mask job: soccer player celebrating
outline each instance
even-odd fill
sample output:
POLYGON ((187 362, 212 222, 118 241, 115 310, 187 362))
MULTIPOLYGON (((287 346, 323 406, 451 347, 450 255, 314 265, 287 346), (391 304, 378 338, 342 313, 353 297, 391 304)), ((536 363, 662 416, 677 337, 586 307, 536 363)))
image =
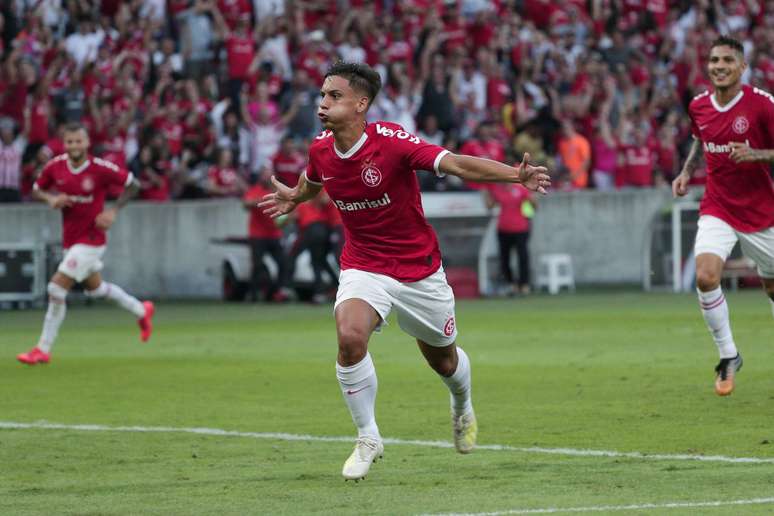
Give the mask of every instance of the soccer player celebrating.
POLYGON ((471 401, 471 367, 466 353, 455 344, 457 334, 453 292, 446 280, 436 235, 424 217, 418 183, 414 170, 433 170, 437 175, 453 174, 465 180, 520 183, 543 194, 551 184, 545 168, 530 166, 526 154, 518 169, 487 159, 453 154, 441 147, 427 143, 390 122, 366 123, 366 113, 381 88, 379 74, 365 64, 337 63, 327 72, 321 90, 318 114, 325 130, 310 147, 308 167, 293 189, 272 178, 276 192, 265 196, 259 205, 274 217, 289 213, 300 203, 314 198, 323 187, 341 213, 345 234, 340 279, 334 310, 338 340, 336 372, 344 398, 358 431, 355 448, 341 471, 345 479, 364 478, 372 464, 384 451, 374 414, 377 378, 368 347, 369 336, 385 322, 391 310, 395 309, 400 327, 414 338, 428 363, 439 375, 450 391, 454 442, 458 453, 469 453, 476 443, 477 425, 471 401))
POLYGON ((116 285, 103 281, 100 272, 106 244, 106 231, 112 226, 118 212, 139 189, 139 184, 131 174, 110 162, 88 155, 89 139, 87 132, 80 123, 68 124, 64 132, 64 142, 66 153, 55 157, 45 166, 33 187, 33 198, 45 202, 53 209, 62 209, 64 258, 48 284, 49 302, 39 342, 31 351, 16 356, 19 361, 31 365, 49 362, 51 350, 66 313, 66 296, 76 282, 82 282, 89 297, 110 299, 137 316, 143 343, 151 336, 154 305, 149 301, 141 302, 116 285), (124 190, 112 208, 103 210, 106 193, 111 186, 125 186, 124 190), (53 188, 57 193, 48 193, 53 188))
POLYGON ((705 194, 701 203, 695 247, 697 289, 702 313, 719 351, 720 361, 716 367, 715 392, 721 396, 730 395, 734 388, 735 373, 742 367, 742 357, 737 351, 730 327, 728 306, 720 286, 720 281, 725 262, 736 242, 740 241, 743 252, 755 262, 774 311, 774 185, 770 173, 770 166, 774 161, 774 98, 767 92, 741 84, 741 77, 747 66, 743 53, 743 46, 736 40, 722 36, 711 45, 708 69, 714 92, 704 92, 693 99, 689 107, 694 139, 687 161, 672 185, 674 196, 685 196, 692 175, 703 153, 707 164, 708 176, 705 194))

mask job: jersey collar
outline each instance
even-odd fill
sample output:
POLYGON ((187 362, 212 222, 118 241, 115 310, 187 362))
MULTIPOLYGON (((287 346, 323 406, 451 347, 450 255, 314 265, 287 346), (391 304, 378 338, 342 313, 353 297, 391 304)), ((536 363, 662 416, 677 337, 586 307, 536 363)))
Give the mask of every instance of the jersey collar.
POLYGON ((66 160, 68 169, 71 173, 76 175, 84 171, 90 164, 90 160, 86 159, 79 167, 75 168, 74 169, 68 157, 66 160))
POLYGON ((728 103, 725 106, 721 106, 717 103, 714 92, 710 95, 710 99, 713 106, 718 112, 726 112, 733 108, 741 99, 744 93, 744 89, 740 89, 737 95, 728 103))
POLYGON ((333 148, 337 156, 342 159, 349 159, 355 154, 362 148, 366 141, 368 137, 365 131, 364 131, 359 140, 345 153, 341 153, 337 148, 334 140, 333 144, 333 148))

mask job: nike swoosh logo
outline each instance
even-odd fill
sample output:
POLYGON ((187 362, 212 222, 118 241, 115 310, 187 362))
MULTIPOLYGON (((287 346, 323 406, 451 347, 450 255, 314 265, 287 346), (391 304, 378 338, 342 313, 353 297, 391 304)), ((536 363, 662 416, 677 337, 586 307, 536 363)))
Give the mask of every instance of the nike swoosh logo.
POLYGON ((707 127, 709 126, 707 125, 701 125, 700 127, 699 125, 699 130, 703 130, 707 127))
POLYGON ((356 390, 348 390, 345 392, 349 395, 353 395, 369 387, 367 386, 364 387, 356 390))
POLYGON ((325 181, 331 180, 336 178, 332 176, 330 177, 328 177, 322 176, 322 180, 325 181))

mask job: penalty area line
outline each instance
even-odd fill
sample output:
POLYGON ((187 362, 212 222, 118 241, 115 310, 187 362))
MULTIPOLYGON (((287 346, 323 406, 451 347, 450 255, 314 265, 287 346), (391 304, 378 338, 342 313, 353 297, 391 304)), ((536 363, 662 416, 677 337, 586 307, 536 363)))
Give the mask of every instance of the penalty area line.
MULTIPOLYGON (((42 421, 29 423, 8 421, 0 421, 0 429, 26 429, 59 430, 82 432, 119 432, 142 433, 180 433, 213 436, 236 437, 258 439, 307 442, 354 442, 354 436, 319 436, 299 434, 264 432, 249 432, 200 427, 111 426, 96 424, 65 424, 42 421)), ((774 464, 774 458, 746 457, 737 457, 718 455, 676 454, 651 453, 567 448, 521 447, 506 445, 492 444, 476 446, 476 450, 499 451, 533 454, 546 454, 579 457, 597 457, 638 459, 664 461, 693 461, 756 464, 774 464)), ((385 445, 402 445, 441 448, 453 448, 453 443, 446 441, 412 440, 393 438, 383 438, 385 445)))
POLYGON ((467 513, 434 513, 426 516, 496 516, 542 514, 571 513, 598 512, 633 511, 653 509, 670 509, 716 507, 751 505, 774 504, 774 497, 737 500, 696 502, 669 502, 606 506, 575 507, 561 508, 556 507, 531 509, 515 509, 489 512, 467 513))

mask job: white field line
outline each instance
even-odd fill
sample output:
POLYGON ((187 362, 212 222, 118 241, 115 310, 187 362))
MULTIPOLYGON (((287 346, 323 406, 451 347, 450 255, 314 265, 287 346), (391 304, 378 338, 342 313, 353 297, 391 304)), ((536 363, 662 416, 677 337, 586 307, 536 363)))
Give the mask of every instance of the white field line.
MULTIPOLYGON (((82 424, 78 425, 51 423, 44 421, 29 423, 6 421, 0 421, 0 429, 29 429, 62 430, 89 432, 175 433, 182 433, 215 436, 237 437, 259 439, 310 442, 353 442, 354 438, 350 436, 318 436, 299 434, 246 432, 200 427, 157 427, 135 426, 112 426, 93 424, 82 424)), ((567 456, 623 458, 669 461, 693 461, 759 464, 774 464, 774 458, 744 457, 734 457, 718 455, 671 454, 653 454, 638 452, 622 452, 610 450, 598 450, 566 448, 518 447, 506 445, 492 444, 490 445, 478 445, 476 450, 505 451, 536 454, 549 454, 567 456)), ((383 438, 385 444, 443 448, 453 448, 453 443, 445 441, 410 440, 393 438, 383 438)))
POLYGON ((755 498, 755 499, 720 501, 694 502, 677 502, 651 503, 611 506, 600 506, 565 508, 520 509, 475 513, 450 513, 434 514, 431 516, 494 516, 517 515, 544 514, 569 513, 598 512, 633 511, 656 509, 669 509, 715 507, 766 504, 774 504, 774 498, 755 498))

